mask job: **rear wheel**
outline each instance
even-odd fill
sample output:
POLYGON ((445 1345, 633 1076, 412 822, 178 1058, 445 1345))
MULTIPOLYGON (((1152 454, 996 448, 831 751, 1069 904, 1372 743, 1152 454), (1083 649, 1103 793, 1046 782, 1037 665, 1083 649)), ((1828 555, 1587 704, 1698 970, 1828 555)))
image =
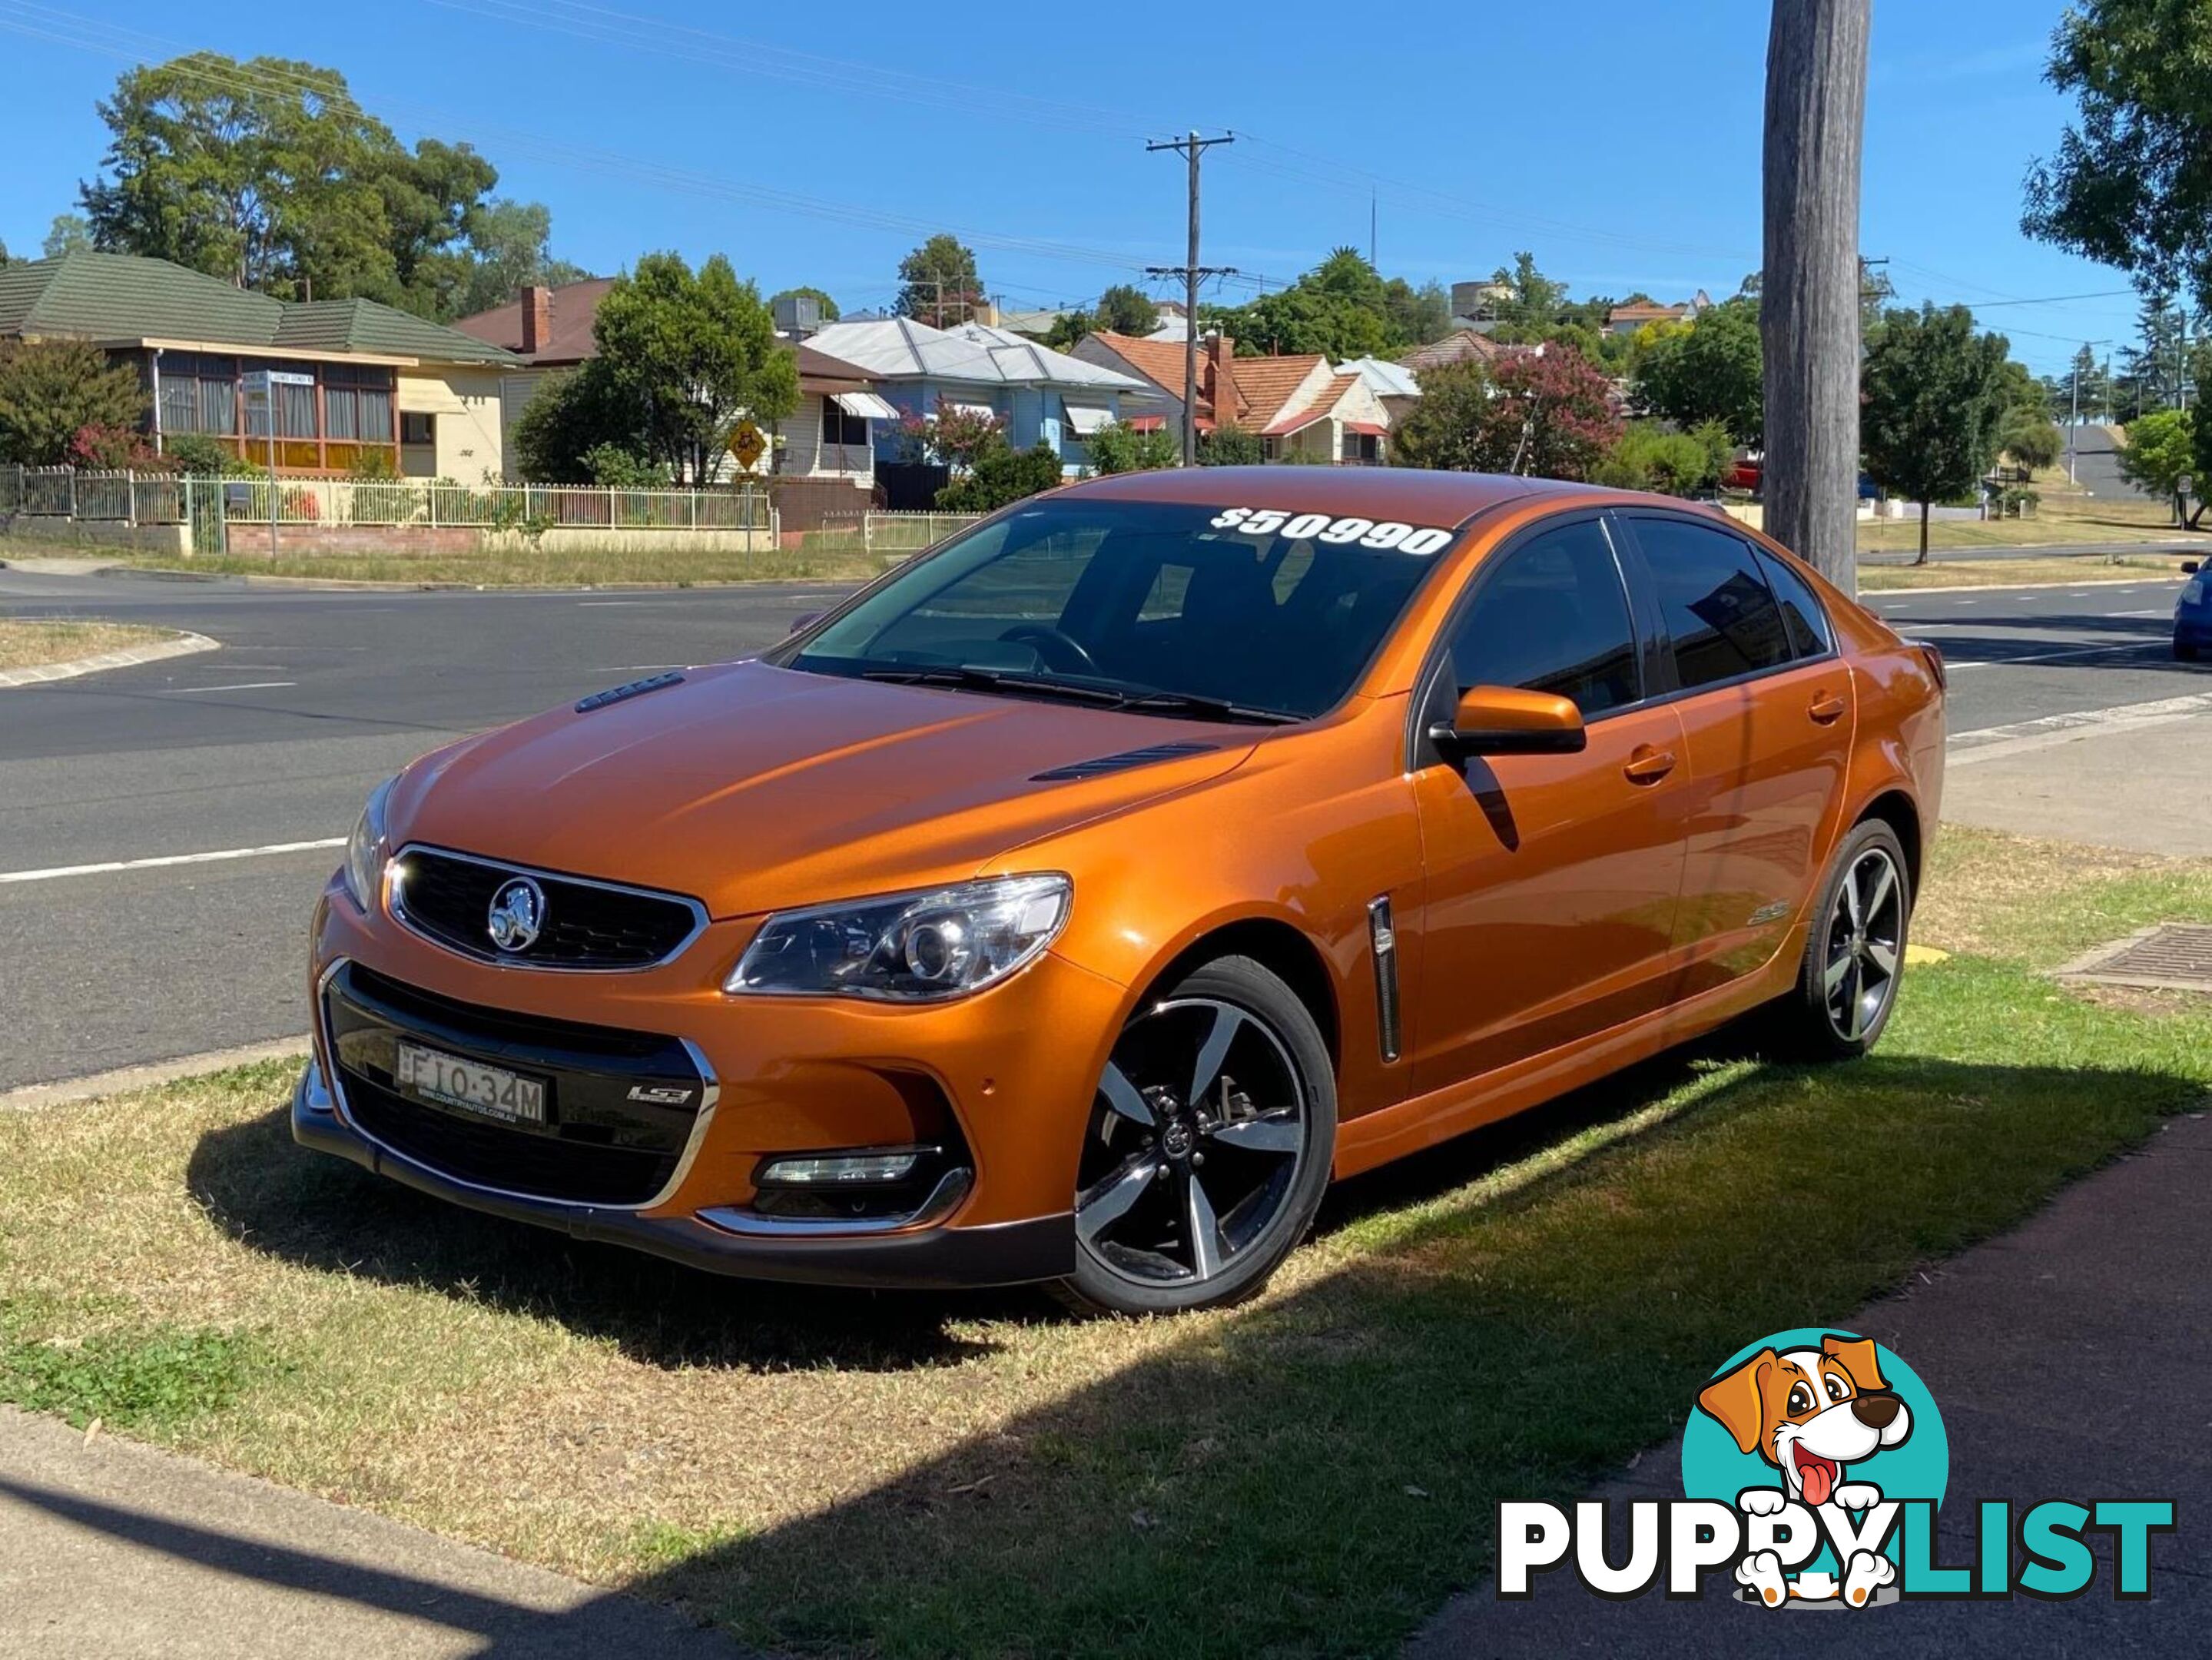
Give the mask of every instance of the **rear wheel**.
POLYGON ((1175 1312, 1231 1304, 1255 1293, 1309 1229, 1328 1179, 1336 1124, 1334 1081, 1326 1047, 1311 1014, 1282 981, 1255 961, 1232 956, 1200 966, 1139 1010, 1123 1030, 1098 1085, 1079 1162, 1074 1210, 1078 1243, 1077 1272, 1059 1287, 1066 1299, 1085 1310, 1130 1314, 1175 1312))
POLYGON ((1788 1048, 1810 1059, 1853 1059, 1868 1053, 1878 1041, 1893 1011, 1904 961, 1911 903, 1905 856, 1894 830, 1880 820, 1869 820, 1856 827, 1837 852, 1815 912, 1796 988, 1775 1008, 1782 1037, 1788 1048))

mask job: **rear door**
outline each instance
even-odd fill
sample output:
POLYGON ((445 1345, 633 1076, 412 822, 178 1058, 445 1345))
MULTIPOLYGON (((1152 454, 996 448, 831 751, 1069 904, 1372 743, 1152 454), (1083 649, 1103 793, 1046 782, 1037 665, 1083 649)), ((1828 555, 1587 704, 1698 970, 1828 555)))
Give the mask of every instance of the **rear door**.
POLYGON ((1649 702, 1649 652, 1632 620, 1628 593, 1602 514, 1545 522, 1483 562, 1444 637, 1439 658, 1417 690, 1413 763, 1425 875, 1418 976, 1408 998, 1417 1091, 1426 1092, 1508 1066, 1656 1008, 1667 995, 1689 780, 1680 721, 1670 705, 1649 702), (1425 735, 1474 684, 1528 687, 1573 698, 1587 721, 1588 747, 1578 754, 1446 760, 1425 735))
POLYGON ((1784 562, 1726 526, 1702 515, 1637 511, 1620 515, 1629 537, 1631 579, 1647 593, 1665 642, 1658 669, 1669 679, 1686 740, 1686 861, 1674 938, 1683 961, 1677 997, 1693 996, 1768 963, 1808 902, 1839 812, 1856 712, 1853 680, 1835 650, 1828 618, 1809 585, 1784 562))

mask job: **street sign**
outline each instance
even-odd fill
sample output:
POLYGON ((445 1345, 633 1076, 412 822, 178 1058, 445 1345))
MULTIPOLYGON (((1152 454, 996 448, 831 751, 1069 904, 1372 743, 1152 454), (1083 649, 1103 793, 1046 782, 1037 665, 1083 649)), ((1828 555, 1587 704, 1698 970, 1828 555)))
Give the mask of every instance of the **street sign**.
POLYGON ((749 473, 754 471, 768 447, 766 439, 754 422, 747 417, 738 423, 728 441, 728 450, 743 471, 749 473))
POLYGON ((265 396, 272 386, 292 386, 313 387, 316 381, 312 374, 270 370, 247 371, 242 377, 243 388, 250 394, 258 393, 265 396))

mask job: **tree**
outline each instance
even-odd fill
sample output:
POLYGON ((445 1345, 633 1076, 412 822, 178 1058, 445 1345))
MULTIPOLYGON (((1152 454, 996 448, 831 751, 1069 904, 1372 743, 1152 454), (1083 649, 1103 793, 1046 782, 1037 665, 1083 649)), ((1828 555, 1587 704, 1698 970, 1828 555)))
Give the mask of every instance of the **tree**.
POLYGON ((1443 284, 1431 279, 1417 289, 1402 278, 1393 277, 1384 284, 1383 305, 1398 344, 1405 345, 1426 344, 1443 338, 1452 331, 1453 320, 1449 292, 1443 284))
POLYGON ((2056 157, 2037 162, 2029 174, 2022 224, 2027 234, 2096 261, 2130 271, 2148 294, 2192 293, 2197 311, 2212 309, 2212 173, 2197 159, 2212 151, 2212 106, 2203 97, 2203 65, 2212 58, 2212 9, 2176 0, 2074 0, 2058 23, 2045 76, 2057 90, 2077 97, 2080 119, 2064 130, 2056 157))
POLYGON ((2055 465, 2065 449, 2065 438, 2059 429, 2042 411, 2016 406, 2002 412, 1997 433, 1998 452, 2010 456, 2016 464, 2033 471, 2055 465))
POLYGON ((42 246, 42 258, 55 258, 74 252, 91 250, 94 244, 90 222, 81 215, 64 213, 53 216, 42 246))
POLYGON ((1163 429, 1139 431, 1118 422, 1104 426, 1088 441, 1087 448, 1091 466, 1103 476, 1175 466, 1181 455, 1178 440, 1163 429))
POLYGON ((610 369, 600 369, 595 357, 575 370, 550 375, 542 382, 517 419, 513 437, 514 460, 521 477, 532 482, 580 484, 599 483, 604 452, 618 451, 640 459, 646 439, 643 415, 610 369))
POLYGON ((1687 428, 1711 420, 1722 423, 1738 443, 1755 447, 1760 443, 1764 422, 1764 362, 1756 306, 1733 301, 1711 307, 1686 325, 1654 331, 1647 343, 1639 336, 1633 382, 1638 400, 1650 411, 1687 428))
POLYGON ((985 447, 975 458, 972 470, 950 481, 937 495, 935 506, 948 512, 985 514, 1061 483, 1063 474, 1060 458, 1049 445, 1042 441, 1030 450, 1014 450, 1002 438, 985 447))
POLYGON ((1591 470, 1591 482, 1612 487, 1689 496, 1711 489, 1734 454, 1734 441, 1725 427, 1716 421, 1689 432, 1670 429, 1657 422, 1632 422, 1616 447, 1591 470))
POLYGON ((0 270, 18 262, 10 255, 3 239, 0 240, 0 270))
POLYGON ((898 271, 901 287, 894 308, 896 313, 942 328, 969 320, 985 299, 974 252, 949 234, 939 233, 931 237, 902 260, 898 271))
POLYGON ((1422 397, 1394 435, 1393 453, 1399 465, 1435 469, 1516 474, 1574 480, 1585 479, 1622 436, 1622 424, 1612 407, 1609 382, 1593 362, 1566 348, 1553 347, 1507 356, 1489 368, 1472 362, 1426 371, 1422 377, 1422 397))
POLYGON ((1539 344, 1544 337, 1544 331, 1555 324, 1568 303, 1569 286, 1542 275, 1531 252, 1517 252, 1512 266, 1501 266, 1493 273, 1492 311, 1498 327, 1496 337, 1509 343, 1539 344))
POLYGON ((770 296, 769 302, 771 311, 783 300, 805 297, 813 299, 817 303, 821 319, 825 324, 838 321, 841 314, 840 308, 833 297, 822 289, 810 285, 799 285, 781 290, 770 296))
POLYGON ((609 376, 620 398, 641 420, 642 442, 625 447, 697 484, 712 481, 731 433, 741 417, 772 421, 793 412, 799 400, 795 357, 775 334, 772 317, 752 283, 739 280, 725 255, 712 255, 695 274, 679 254, 665 252, 644 256, 629 276, 616 279, 601 301, 593 326, 599 350, 590 367, 609 376))
POLYGON ((98 111, 112 133, 102 177, 80 188, 92 242, 105 250, 162 258, 284 298, 370 297, 439 319, 502 302, 524 283, 581 275, 547 254, 550 216, 544 206, 490 198, 497 170, 470 146, 424 138, 410 151, 356 101, 340 73, 307 64, 264 57, 242 64, 217 53, 201 52, 125 73, 98 111))
POLYGON ((2054 419, 2071 420, 2076 412, 2084 417, 2110 414, 2112 392, 2110 374, 2097 358, 2092 346, 2085 344, 2076 353, 2067 376, 2052 386, 2051 413, 2054 419))
POLYGON ((1211 431, 1200 433, 1197 447, 1197 460, 1200 465, 1257 465, 1264 460, 1264 441, 1261 435, 1231 423, 1224 423, 1211 431))
POLYGON ((1450 331, 1449 302, 1444 289, 1433 283, 1418 290, 1401 278, 1384 279, 1358 250, 1341 246, 1287 288, 1234 308, 1212 308, 1201 319, 1202 325, 1227 333, 1254 353, 1264 355, 1322 354, 1338 361, 1372 355, 1389 355, 1441 337, 1450 331))
POLYGON ((1763 435, 1765 529, 1848 593, 1856 590, 1862 265, 1857 246, 1870 0, 1773 0, 1768 51, 1764 131, 1763 271, 1759 309, 1765 377, 1763 435))
POLYGON ((2178 496, 2179 479, 2195 469, 2195 412, 2174 409, 2151 412, 2129 426, 2118 464, 2124 477, 2147 493, 2170 500, 2178 496))
POLYGON ((1099 330, 1141 337, 1151 335, 1158 326, 1158 307, 1141 289, 1131 284, 1114 284, 1103 290, 1094 311, 1095 326, 1099 330))
POLYGON ((1996 458, 2003 415, 2008 343, 2001 336, 1977 334, 1971 311, 1961 306, 1938 310, 1931 302, 1917 311, 1901 309, 1887 313, 1870 346, 1863 371, 1866 467, 1878 485, 1921 504, 1920 564, 1926 562, 1930 504, 1972 493, 1996 458))
POLYGON ((958 474, 971 471, 984 453, 1006 447, 1006 418, 986 409, 959 405, 942 397, 934 417, 909 417, 901 423, 902 445, 912 459, 933 459, 958 474))
POLYGON ((88 342, 58 340, 0 342, 0 461, 34 466, 61 465, 69 459, 71 444, 87 429, 135 429, 146 417, 149 404, 136 371, 129 366, 111 363, 106 354, 88 342))

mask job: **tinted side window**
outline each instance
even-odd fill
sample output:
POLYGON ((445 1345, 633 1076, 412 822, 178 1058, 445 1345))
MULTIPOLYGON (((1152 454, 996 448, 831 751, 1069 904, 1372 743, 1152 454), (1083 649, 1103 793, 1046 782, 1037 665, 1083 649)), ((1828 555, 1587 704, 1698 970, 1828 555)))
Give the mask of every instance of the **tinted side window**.
POLYGON ((1747 544, 1723 530, 1674 520, 1638 519, 1633 525, 1671 640, 1679 682, 1685 690, 1787 664, 1793 654, 1780 611, 1747 544))
POLYGON ((1481 684, 1531 689, 1568 696, 1589 716, 1638 700, 1640 695, 1634 635, 1623 585, 1607 540, 1599 523, 1590 520, 1543 534, 1509 552, 1503 566, 1487 575, 1450 645, 1458 690, 1481 684))
POLYGON ((1800 658, 1820 656, 1832 648, 1832 638, 1829 621, 1818 597, 1790 566, 1761 549, 1757 550, 1759 562, 1779 605, 1794 654, 1800 658))

